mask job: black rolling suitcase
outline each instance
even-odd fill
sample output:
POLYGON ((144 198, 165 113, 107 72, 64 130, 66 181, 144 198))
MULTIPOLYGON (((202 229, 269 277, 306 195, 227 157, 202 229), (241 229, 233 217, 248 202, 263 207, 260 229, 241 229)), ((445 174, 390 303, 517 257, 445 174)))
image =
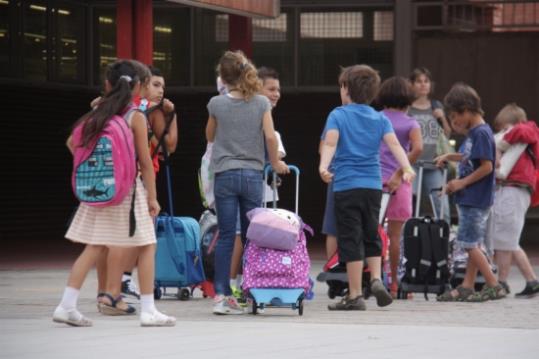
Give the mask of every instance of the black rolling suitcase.
MULTIPOLYGON (((419 168, 418 179, 418 186, 414 218, 409 219, 405 224, 403 232, 403 252, 405 272, 399 287, 399 298, 407 298, 407 293, 424 293, 426 300, 429 293, 441 294, 448 288, 450 273, 448 264, 449 250, 449 236, 450 230, 449 225, 443 218, 443 204, 441 208, 441 212, 439 218, 434 209, 434 216, 419 217, 419 211, 421 199, 421 189, 424 165, 430 162, 418 162, 419 168)), ((443 168, 444 184, 447 180, 447 169, 443 168)), ((435 195, 433 190, 429 195, 435 195)))

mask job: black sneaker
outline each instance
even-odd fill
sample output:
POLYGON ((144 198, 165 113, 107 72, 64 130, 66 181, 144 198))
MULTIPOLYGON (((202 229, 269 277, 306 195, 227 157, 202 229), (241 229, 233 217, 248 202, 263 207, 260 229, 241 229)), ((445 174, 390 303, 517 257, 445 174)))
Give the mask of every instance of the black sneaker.
POLYGON ((510 288, 507 282, 499 281, 499 283, 505 290, 507 294, 510 294, 510 288))
POLYGON ((137 299, 140 299, 140 294, 138 288, 134 282, 130 279, 129 279, 122 281, 121 292, 124 295, 133 297, 137 299))
POLYGON ((519 293, 516 293, 515 296, 517 298, 532 298, 536 296, 539 292, 539 283, 532 284, 534 285, 526 284, 526 285, 523 291, 519 293))
POLYGON ((341 301, 328 305, 328 310, 333 311, 345 311, 358 310, 362 311, 366 310, 366 305, 361 295, 351 300, 348 296, 343 297, 341 301))
POLYGON ((380 279, 375 279, 371 281, 370 287, 371 293, 375 296, 377 303, 378 306, 383 307, 388 305, 392 303, 393 300, 390 294, 387 290, 383 284, 380 279))

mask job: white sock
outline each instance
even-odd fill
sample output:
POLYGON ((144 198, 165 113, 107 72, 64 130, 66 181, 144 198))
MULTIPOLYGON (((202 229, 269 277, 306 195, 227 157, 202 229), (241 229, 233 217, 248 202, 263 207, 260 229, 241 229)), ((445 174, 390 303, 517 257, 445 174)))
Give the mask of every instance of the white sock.
POLYGON ((237 277, 235 278, 230 278, 229 283, 229 284, 231 288, 233 287, 237 287, 236 282, 237 284, 237 277))
POLYGON ((155 306, 154 299, 154 295, 152 294, 144 294, 140 296, 140 298, 141 312, 145 312, 152 313, 157 310, 155 306))
POLYGON ((123 282, 129 280, 131 280, 131 275, 129 275, 123 274, 122 277, 121 281, 123 282))
POLYGON ((63 308, 67 310, 75 309, 76 307, 80 291, 74 288, 70 287, 66 287, 64 291, 60 305, 63 308))
POLYGON ((237 288, 241 288, 243 279, 243 277, 240 273, 236 278, 236 284, 237 288))

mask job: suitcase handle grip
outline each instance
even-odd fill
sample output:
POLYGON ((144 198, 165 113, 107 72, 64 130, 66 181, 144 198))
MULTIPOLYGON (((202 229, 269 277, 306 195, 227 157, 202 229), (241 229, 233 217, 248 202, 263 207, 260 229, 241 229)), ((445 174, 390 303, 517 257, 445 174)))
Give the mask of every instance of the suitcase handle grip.
MULTIPOLYGON (((277 208, 276 199, 276 189, 277 191, 276 184, 277 174, 273 170, 271 165, 266 165, 264 172, 264 182, 266 183, 268 177, 271 172, 273 176, 272 190, 273 194, 273 208, 277 208)), ((294 165, 288 165, 289 170, 295 173, 296 180, 295 193, 295 213, 299 215, 299 181, 300 171, 298 167, 294 165)), ((264 198, 263 207, 266 207, 266 203, 264 198)))

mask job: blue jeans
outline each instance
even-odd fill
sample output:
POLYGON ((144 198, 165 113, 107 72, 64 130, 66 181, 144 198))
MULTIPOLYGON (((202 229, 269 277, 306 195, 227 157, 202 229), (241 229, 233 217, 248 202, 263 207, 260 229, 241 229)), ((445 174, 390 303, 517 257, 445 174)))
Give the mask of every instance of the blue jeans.
POLYGON ((231 258, 236 232, 236 223, 239 209, 240 216, 242 241, 245 245, 247 228, 249 224, 246 213, 251 210, 262 205, 263 193, 263 175, 262 171, 243 169, 235 169, 222 172, 215 175, 215 179, 214 190, 216 209, 218 216, 219 238, 215 250, 215 271, 214 286, 216 294, 231 295, 231 290, 229 284, 231 258))
MULTIPOLYGON (((444 184, 443 179, 443 175, 442 170, 438 169, 423 169, 423 175, 421 193, 422 198, 428 198, 432 189, 441 188, 444 184)), ((443 199, 436 195, 433 198, 435 208, 437 215, 439 215, 442 203, 443 201, 444 214, 443 219, 450 225, 450 216, 451 216, 448 197, 444 195, 443 199)), ((415 196, 417 193, 417 188, 418 176, 413 183, 413 192, 415 196)), ((419 170, 417 167, 413 167, 417 174, 419 170)), ((414 204, 415 207, 415 201, 414 204)))

